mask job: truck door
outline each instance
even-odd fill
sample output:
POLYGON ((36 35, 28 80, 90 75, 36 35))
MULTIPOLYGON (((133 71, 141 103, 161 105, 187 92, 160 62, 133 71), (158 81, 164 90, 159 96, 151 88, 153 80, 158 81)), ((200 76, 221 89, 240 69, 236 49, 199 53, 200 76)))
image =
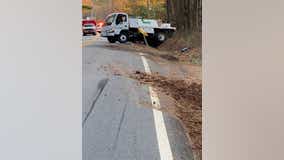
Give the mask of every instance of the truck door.
POLYGON ((129 27, 128 18, 127 14, 118 14, 116 18, 115 25, 115 31, 116 33, 114 34, 120 34, 120 31, 125 30, 129 30, 129 27))

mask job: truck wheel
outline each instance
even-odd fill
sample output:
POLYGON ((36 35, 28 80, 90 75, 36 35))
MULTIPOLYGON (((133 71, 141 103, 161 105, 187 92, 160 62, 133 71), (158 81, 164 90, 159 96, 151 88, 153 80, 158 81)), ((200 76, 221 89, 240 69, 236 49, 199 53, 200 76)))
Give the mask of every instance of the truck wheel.
POLYGON ((158 32, 156 36, 156 39, 160 42, 164 42, 167 38, 166 34, 163 32, 158 32))
POLYGON ((110 43, 115 43, 116 41, 115 37, 107 37, 107 39, 109 42, 110 43))
POLYGON ((118 41, 121 43, 126 43, 128 41, 128 37, 127 33, 123 32, 122 33, 121 32, 119 36, 118 34, 118 41))

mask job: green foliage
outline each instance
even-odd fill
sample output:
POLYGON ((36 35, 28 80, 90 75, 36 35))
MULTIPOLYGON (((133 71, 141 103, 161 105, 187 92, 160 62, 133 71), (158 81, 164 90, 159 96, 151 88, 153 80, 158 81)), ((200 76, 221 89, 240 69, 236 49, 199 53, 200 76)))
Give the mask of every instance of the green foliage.
POLYGON ((149 12, 149 18, 152 18, 165 20, 166 18, 166 6, 161 4, 156 5, 152 6, 151 10, 149 12))
POLYGON ((137 16, 145 18, 160 19, 165 20, 166 18, 166 0, 149 0, 151 1, 145 0, 97 0, 93 3, 98 7, 94 7, 100 9, 105 8, 105 10, 96 10, 96 13, 102 15, 106 12, 116 12, 116 11, 125 12, 132 16, 137 16), (151 3, 149 5, 148 1, 149 2, 151 3))
POLYGON ((145 18, 160 19, 165 20, 166 18, 166 7, 163 5, 153 5, 149 10, 147 6, 141 5, 133 5, 132 7, 131 5, 131 9, 129 13, 129 14, 133 16, 139 16, 145 18))
POLYGON ((128 14, 135 16, 147 17, 148 15, 148 10, 146 6, 133 6, 131 11, 132 12, 128 14))

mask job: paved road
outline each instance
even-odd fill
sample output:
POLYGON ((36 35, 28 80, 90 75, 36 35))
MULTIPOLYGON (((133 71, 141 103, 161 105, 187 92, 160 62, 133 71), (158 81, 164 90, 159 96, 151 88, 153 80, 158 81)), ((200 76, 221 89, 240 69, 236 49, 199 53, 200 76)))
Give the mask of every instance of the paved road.
MULTIPOLYGON (((141 105, 141 101, 151 102, 152 99, 156 100, 155 93, 149 92, 149 87, 145 86, 137 86, 133 80, 120 76, 111 75, 108 70, 104 70, 101 66, 114 65, 127 66, 128 69, 145 71, 145 62, 152 71, 164 72, 159 66, 148 60, 143 62, 141 56, 124 51, 114 50, 104 47, 109 43, 101 37, 84 37, 83 40, 83 134, 83 160, 176 160, 192 160, 192 153, 187 143, 183 129, 177 121, 158 111, 141 105)), ((164 103, 161 99, 160 103, 164 103)))

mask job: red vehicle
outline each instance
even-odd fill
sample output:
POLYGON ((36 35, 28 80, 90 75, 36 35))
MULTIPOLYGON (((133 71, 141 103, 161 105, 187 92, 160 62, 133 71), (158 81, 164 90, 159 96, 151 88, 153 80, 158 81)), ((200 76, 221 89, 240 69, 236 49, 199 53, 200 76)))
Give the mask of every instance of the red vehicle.
POLYGON ((88 34, 96 35, 96 21, 94 20, 86 19, 82 21, 82 28, 83 36, 87 35, 88 34))
POLYGON ((82 21, 82 26, 84 26, 86 24, 94 24, 96 26, 97 25, 95 20, 85 19, 82 21))

